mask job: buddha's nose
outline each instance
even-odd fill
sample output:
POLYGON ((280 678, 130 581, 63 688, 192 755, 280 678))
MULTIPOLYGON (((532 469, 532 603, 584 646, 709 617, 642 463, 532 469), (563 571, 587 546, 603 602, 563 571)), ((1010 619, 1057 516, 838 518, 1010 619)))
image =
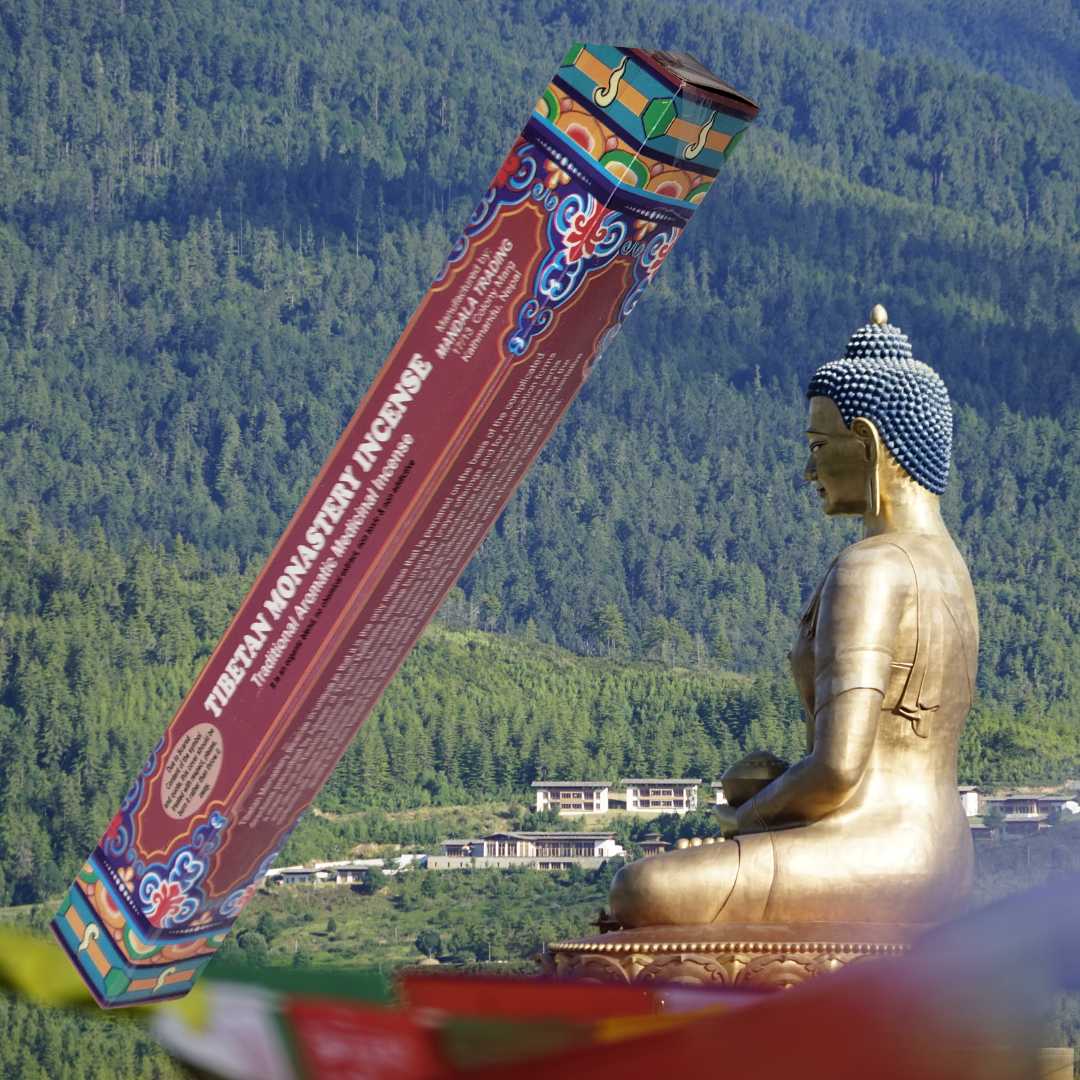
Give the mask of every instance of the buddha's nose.
POLYGON ((811 457, 807 462, 804 469, 803 477, 806 482, 815 482, 817 478, 816 468, 811 457))

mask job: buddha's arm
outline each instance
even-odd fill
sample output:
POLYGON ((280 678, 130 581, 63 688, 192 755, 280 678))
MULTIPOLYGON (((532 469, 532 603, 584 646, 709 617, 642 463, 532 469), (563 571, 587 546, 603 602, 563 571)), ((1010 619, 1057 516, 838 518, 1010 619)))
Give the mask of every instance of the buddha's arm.
POLYGON ((888 544, 849 549, 837 562, 823 590, 815 640, 815 736, 812 751, 737 811, 738 831, 744 833, 811 822, 842 806, 860 784, 874 744, 882 700, 888 683, 899 628, 906 606, 912 601, 914 580, 910 564, 902 551, 888 544))

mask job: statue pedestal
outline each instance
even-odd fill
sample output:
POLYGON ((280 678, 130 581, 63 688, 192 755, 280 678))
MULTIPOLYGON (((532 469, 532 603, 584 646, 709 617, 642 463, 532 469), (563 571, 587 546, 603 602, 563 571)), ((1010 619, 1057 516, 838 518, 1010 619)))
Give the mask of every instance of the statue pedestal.
POLYGON ((873 924, 788 923, 784 924, 709 924, 698 926, 649 927, 549 943, 543 961, 546 972, 557 977, 620 983, 646 983, 655 981, 785 989, 809 979, 870 958, 902 955, 928 927, 873 924))

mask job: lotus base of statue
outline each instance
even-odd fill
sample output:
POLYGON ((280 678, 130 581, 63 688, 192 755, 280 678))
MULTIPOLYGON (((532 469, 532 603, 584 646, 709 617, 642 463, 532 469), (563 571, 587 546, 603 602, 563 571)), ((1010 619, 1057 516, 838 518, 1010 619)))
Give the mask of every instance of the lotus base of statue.
POLYGON ((627 983, 669 982, 765 989, 784 989, 867 959, 902 955, 930 926, 907 925, 806 923, 740 924, 713 923, 697 926, 653 926, 549 943, 542 961, 546 973, 561 978, 602 982, 627 983))

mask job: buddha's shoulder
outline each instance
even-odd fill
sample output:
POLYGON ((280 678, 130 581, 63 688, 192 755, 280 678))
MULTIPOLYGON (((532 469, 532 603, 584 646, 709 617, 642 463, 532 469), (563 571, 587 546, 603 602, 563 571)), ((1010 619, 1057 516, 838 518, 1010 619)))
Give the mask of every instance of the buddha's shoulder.
POLYGON ((841 552, 834 564, 827 583, 841 584, 873 581, 903 587, 914 584, 916 578, 915 565, 924 555, 920 538, 914 534, 892 533, 865 538, 852 544, 841 552))

